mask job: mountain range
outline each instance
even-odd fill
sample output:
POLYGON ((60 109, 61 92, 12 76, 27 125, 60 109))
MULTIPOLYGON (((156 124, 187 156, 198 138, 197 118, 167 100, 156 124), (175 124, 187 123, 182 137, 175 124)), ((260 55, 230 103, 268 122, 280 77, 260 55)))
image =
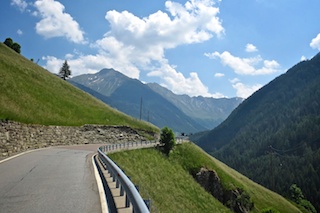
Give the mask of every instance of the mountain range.
POLYGON ((85 74, 68 79, 70 83, 92 95, 111 106, 135 118, 149 121, 160 128, 167 126, 176 132, 188 134, 208 130, 213 128, 223 121, 231 112, 236 107, 244 100, 240 98, 221 98, 221 99, 198 97, 190 97, 186 95, 177 95, 156 83, 145 84, 136 79, 132 79, 113 69, 103 69, 99 72, 94 74, 85 74))
POLYGON ((290 198, 290 187, 293 183, 300 187, 305 197, 320 211, 320 133, 320 53, 310 60, 300 62, 256 92, 237 107, 225 121, 211 131, 196 136, 192 140, 209 153, 259 183, 290 198))

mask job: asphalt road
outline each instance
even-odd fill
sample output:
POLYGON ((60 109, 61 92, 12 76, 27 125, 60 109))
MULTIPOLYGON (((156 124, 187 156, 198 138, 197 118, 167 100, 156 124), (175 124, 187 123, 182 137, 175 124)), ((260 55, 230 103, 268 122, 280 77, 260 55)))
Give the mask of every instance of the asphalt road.
POLYGON ((0 213, 22 212, 24 213, 75 212, 88 213, 101 212, 101 205, 97 185, 94 175, 91 157, 97 146, 75 146, 71 147, 52 148, 34 151, 4 162, 0 163, 0 213))

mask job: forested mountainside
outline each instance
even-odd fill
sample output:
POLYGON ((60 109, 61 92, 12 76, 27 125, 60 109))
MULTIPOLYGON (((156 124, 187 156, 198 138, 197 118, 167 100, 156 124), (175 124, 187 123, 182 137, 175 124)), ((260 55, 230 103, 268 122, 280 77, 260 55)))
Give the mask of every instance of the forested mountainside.
POLYGON ((187 95, 178 95, 156 83, 148 83, 147 85, 154 91, 159 94, 177 107, 183 112, 190 117, 203 126, 210 130, 218 125, 229 116, 229 115, 244 99, 236 97, 234 98, 216 98, 197 96, 199 97, 191 97, 187 95))
POLYGON ((217 127, 196 140, 197 144, 216 157, 257 182, 285 196, 289 196, 289 189, 292 184, 298 184, 306 198, 320 211, 320 133, 320 53, 313 58, 299 63, 252 95, 236 108, 226 120, 217 127))

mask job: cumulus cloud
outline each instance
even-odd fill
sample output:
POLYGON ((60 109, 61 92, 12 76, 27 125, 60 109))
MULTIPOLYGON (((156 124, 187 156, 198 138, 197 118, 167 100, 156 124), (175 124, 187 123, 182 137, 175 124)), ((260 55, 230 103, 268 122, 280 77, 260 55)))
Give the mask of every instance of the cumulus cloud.
MULTIPOLYGON (((223 96, 219 93, 212 94, 208 92, 208 88, 202 83, 196 72, 191 72, 189 76, 185 76, 174 66, 170 64, 165 55, 165 50, 174 48, 180 45, 199 43, 206 41, 215 36, 220 38, 224 33, 224 29, 218 16, 219 12, 219 8, 215 6, 215 1, 211 0, 191 0, 183 4, 171 1, 165 1, 166 11, 159 11, 142 18, 138 17, 127 11, 120 12, 115 10, 107 11, 105 17, 111 29, 100 39, 90 46, 97 49, 98 53, 94 55, 90 55, 74 57, 68 61, 69 65, 74 70, 73 75, 90 72, 95 69, 96 72, 103 68, 113 68, 124 73, 129 77, 139 79, 141 70, 147 72, 147 76, 155 76, 161 79, 160 83, 177 94, 187 94, 191 96, 196 96, 200 95, 214 97, 223 96)), ((55 4, 60 17, 66 17, 69 15, 62 12, 65 8, 61 5, 55 4)), ((46 58, 53 63, 47 63, 47 68, 58 70, 54 62, 58 60, 54 58, 46 58)), ((51 20, 53 16, 49 10, 41 13, 51 15, 42 15, 47 19, 51 20)), ((47 32, 50 30, 43 30, 47 32)))
POLYGON ((26 9, 28 5, 26 1, 22 0, 11 0, 11 5, 16 6, 18 7, 21 12, 25 11, 25 9, 26 9))
POLYGON ((236 88, 236 93, 237 97, 246 98, 247 98, 252 95, 252 94, 263 86, 264 85, 259 84, 251 85, 246 85, 242 83, 237 79, 236 81, 230 81, 232 82, 232 86, 235 90, 236 88))
POLYGON ((32 14, 36 15, 40 15, 41 19, 36 25, 36 32, 46 38, 61 37, 65 37, 69 40, 75 43, 84 43, 85 41, 84 36, 84 32, 81 30, 79 25, 73 18, 70 14, 64 12, 65 8, 60 2, 52 0, 37 0, 34 5, 38 11, 32 14))
POLYGON ((252 44, 248 43, 246 46, 245 51, 248 52, 257 52, 258 51, 257 47, 252 44))
POLYGON ((220 8, 214 7, 214 1, 210 0, 192 0, 187 2, 183 5, 179 3, 171 1, 166 1, 165 6, 167 12, 159 11, 141 19, 128 11, 119 12, 114 10, 107 12, 105 18, 110 24, 111 29, 105 35, 105 37, 97 41, 97 45, 105 51, 107 55, 119 61, 127 61, 128 68, 123 67, 122 72, 130 73, 129 68, 135 72, 129 76, 138 77, 139 72, 137 70, 143 69, 149 72, 149 76, 157 76, 161 78, 163 84, 177 94, 186 93, 192 96, 201 95, 209 96, 208 88, 204 86, 196 73, 192 72, 189 77, 186 77, 173 66, 169 64, 168 60, 165 57, 165 50, 177 47, 178 45, 197 43, 207 41, 215 35, 219 37, 224 33, 224 29, 218 16, 220 8))
POLYGON ((314 38, 313 38, 310 44, 310 46, 314 49, 316 49, 320 50, 320 33, 314 38))
POLYGON ((195 72, 191 72, 189 77, 185 77, 181 72, 177 72, 174 68, 174 67, 168 64, 163 64, 159 69, 152 72, 148 73, 149 76, 156 76, 161 78, 164 80, 162 84, 161 85, 165 87, 170 88, 174 93, 179 94, 187 94, 191 96, 197 96, 201 95, 207 97, 215 97, 213 98, 225 97, 220 93, 216 93, 212 94, 208 92, 208 87, 207 87, 203 84, 199 78, 197 73, 195 72))
POLYGON ((263 60, 261 56, 259 55, 255 57, 246 58, 242 58, 234 56, 229 52, 228 51, 224 51, 223 53, 216 52, 210 53, 205 53, 205 57, 206 56, 212 59, 216 59, 216 58, 220 59, 221 63, 226 66, 228 66, 232 69, 233 69, 235 73, 242 75, 265 75, 275 73, 280 71, 280 66, 277 61, 273 60, 263 60))

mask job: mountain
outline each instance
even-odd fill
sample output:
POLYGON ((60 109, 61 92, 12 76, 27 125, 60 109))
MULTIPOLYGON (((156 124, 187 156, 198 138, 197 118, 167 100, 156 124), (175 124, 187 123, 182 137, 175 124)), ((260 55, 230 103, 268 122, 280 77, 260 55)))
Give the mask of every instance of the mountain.
POLYGON ((205 128, 193 120, 182 112, 175 106, 160 95, 152 90, 146 85, 135 79, 132 79, 112 69, 104 69, 95 74, 87 74, 74 77, 70 80, 70 82, 81 89, 98 98, 113 107, 136 118, 141 118, 150 122, 161 128, 167 126, 178 132, 197 132, 205 129, 205 128))
POLYGON ((165 98, 177 107, 183 112, 190 117, 200 124, 208 129, 212 129, 215 127, 228 117, 228 115, 244 100, 241 98, 209 98, 200 96, 196 97, 191 97, 187 95, 177 95, 165 88, 155 83, 149 83, 148 86, 157 93, 165 98))
POLYGON ((132 79, 112 69, 104 69, 95 74, 87 74, 74 77, 69 81, 81 89, 98 98, 111 106, 136 118, 140 118, 140 107, 142 107, 141 114, 142 119, 147 120, 160 128, 167 126, 171 128, 176 132, 187 133, 193 133, 211 129, 223 121, 227 116, 242 100, 240 99, 218 99, 198 97, 190 97, 186 95, 177 95, 155 83, 151 84, 144 84, 136 79, 132 79))
POLYGON ((104 103, 73 86, 67 82, 49 72, 6 46, 2 43, 0 43, 0 119, 11 120, 26 123, 49 125, 74 126, 78 126, 86 124, 121 125, 130 126, 137 129, 143 129, 158 132, 158 128, 146 122, 140 122, 127 115, 112 108, 104 103))
POLYGON ((286 196, 290 195, 289 189, 292 184, 298 184, 306 198, 320 211, 320 142, 320 53, 310 60, 303 61, 294 66, 285 73, 272 81, 243 102, 231 113, 229 117, 216 128, 196 139, 196 143, 211 154, 255 181, 264 185, 286 196))

